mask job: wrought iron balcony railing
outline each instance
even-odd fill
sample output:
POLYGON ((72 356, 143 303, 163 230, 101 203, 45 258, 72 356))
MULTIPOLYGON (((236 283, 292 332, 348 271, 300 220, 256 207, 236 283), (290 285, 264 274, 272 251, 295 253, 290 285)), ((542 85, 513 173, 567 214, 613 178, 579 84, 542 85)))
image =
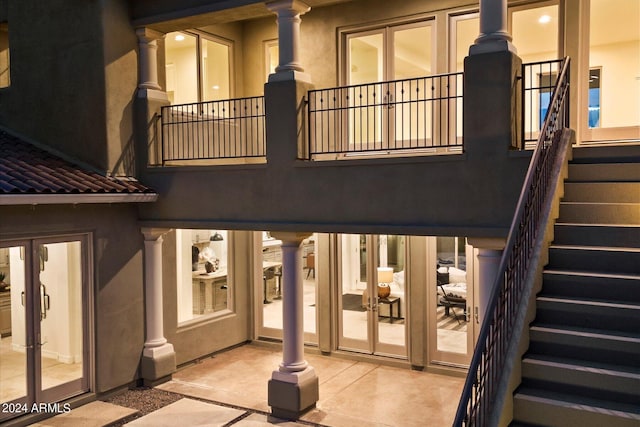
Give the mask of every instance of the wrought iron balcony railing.
POLYGON ((157 152, 150 154, 151 164, 162 165, 183 161, 250 158, 266 157, 265 106, 264 97, 255 97, 166 106, 161 108, 160 142, 156 146, 157 152))
POLYGON ((315 90, 309 91, 307 112, 308 122, 308 157, 314 159, 346 157, 357 154, 405 153, 429 152, 439 148, 462 148, 462 121, 463 77, 462 72, 409 79, 315 90))

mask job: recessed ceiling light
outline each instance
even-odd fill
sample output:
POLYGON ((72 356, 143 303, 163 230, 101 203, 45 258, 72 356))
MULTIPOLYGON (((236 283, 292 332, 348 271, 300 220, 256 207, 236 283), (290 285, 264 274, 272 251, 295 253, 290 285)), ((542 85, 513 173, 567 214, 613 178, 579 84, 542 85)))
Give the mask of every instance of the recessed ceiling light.
POLYGON ((174 39, 176 40, 174 41, 183 41, 185 39, 184 35, 180 34, 179 34, 177 35, 176 35, 174 39))
POLYGON ((218 85, 215 85, 211 87, 213 88, 211 89, 218 90, 220 89, 220 86, 218 85))
POLYGON ((539 18, 538 22, 541 24, 545 24, 551 22, 551 17, 548 15, 543 15, 539 18))

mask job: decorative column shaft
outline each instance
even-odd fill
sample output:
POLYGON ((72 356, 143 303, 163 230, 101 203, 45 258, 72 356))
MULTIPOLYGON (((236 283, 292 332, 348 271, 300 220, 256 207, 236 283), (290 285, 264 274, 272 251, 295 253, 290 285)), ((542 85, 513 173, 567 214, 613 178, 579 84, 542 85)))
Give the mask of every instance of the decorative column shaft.
POLYGON ((303 240, 311 235, 311 233, 272 233, 273 236, 282 241, 282 262, 283 342, 283 358, 278 370, 274 371, 268 385, 268 403, 272 409, 272 414, 277 417, 287 419, 297 419, 310 408, 314 407, 319 397, 319 385, 317 376, 313 367, 309 366, 304 357, 303 299, 302 252, 300 246, 303 240))
POLYGON ((144 236, 144 274, 145 302, 146 338, 145 340, 141 368, 142 376, 146 384, 153 385, 168 380, 176 368, 175 352, 173 347, 164 336, 163 311, 162 253, 162 236, 169 230, 165 229, 142 228, 142 232, 144 236))
POLYGON ((143 89, 162 90, 158 82, 157 63, 157 39, 163 38, 164 34, 145 28, 139 28, 135 31, 138 37, 139 55, 139 79, 138 88, 143 89))
POLYGON ((478 320, 481 325, 487 313, 487 305, 491 295, 498 271, 503 250, 479 248, 477 258, 479 283, 478 288, 479 292, 478 301, 478 320))
POLYGON ((301 15, 309 11, 311 7, 298 0, 277 0, 266 3, 266 5, 269 10, 277 14, 278 33, 279 63, 276 69, 276 77, 270 77, 269 81, 286 79, 289 80, 294 79, 296 72, 302 73, 304 70, 299 60, 299 48, 301 15))
POLYGON ((162 283, 162 244, 163 240, 162 235, 167 231, 163 231, 145 229, 143 231, 145 238, 144 244, 145 248, 144 254, 145 264, 145 288, 146 310, 146 331, 145 350, 150 348, 159 347, 168 342, 163 334, 163 312, 162 283))
POLYGON ((282 248, 282 254, 283 266, 282 273, 283 289, 282 293, 283 301, 283 359, 279 369, 283 372, 296 372, 304 370, 308 365, 304 358, 303 298, 301 251, 300 242, 296 241, 283 241, 282 248))
POLYGON ((507 0, 480 0, 480 34, 473 44, 470 48, 470 55, 490 52, 503 51, 510 51, 516 54, 516 50, 511 42, 512 38, 507 29, 507 0))

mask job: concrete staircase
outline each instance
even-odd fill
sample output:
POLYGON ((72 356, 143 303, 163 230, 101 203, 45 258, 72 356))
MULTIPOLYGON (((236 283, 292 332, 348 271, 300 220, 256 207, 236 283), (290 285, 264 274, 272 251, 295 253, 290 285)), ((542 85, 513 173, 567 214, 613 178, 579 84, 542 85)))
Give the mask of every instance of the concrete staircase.
POLYGON ((549 262, 544 271, 542 289, 537 297, 536 318, 530 326, 530 346, 522 361, 522 382, 514 393, 513 426, 598 426, 640 426, 640 145, 603 147, 574 148, 564 195, 560 205, 560 215, 555 226, 554 241, 549 250, 549 262))

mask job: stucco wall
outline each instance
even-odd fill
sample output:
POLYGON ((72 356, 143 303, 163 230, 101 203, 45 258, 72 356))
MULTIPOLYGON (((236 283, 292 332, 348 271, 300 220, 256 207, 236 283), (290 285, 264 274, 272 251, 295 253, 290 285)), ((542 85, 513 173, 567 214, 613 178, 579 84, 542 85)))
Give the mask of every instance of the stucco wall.
POLYGON ((233 282, 229 284, 231 312, 215 317, 188 322, 178 325, 177 271, 176 246, 175 232, 169 232, 163 236, 163 265, 164 333, 166 338, 174 347, 176 354, 176 363, 180 365, 248 340, 252 338, 250 331, 252 283, 251 267, 252 263, 251 244, 254 233, 248 232, 237 232, 233 234, 229 256, 233 264, 233 270, 229 276, 233 282))
MULTIPOLYGON (((498 144, 498 149, 475 148, 473 153, 401 158, 357 159, 315 162, 296 160, 296 109, 309 88, 338 85, 338 29, 348 29, 361 24, 436 15, 436 33, 442 37, 447 20, 443 10, 455 7, 462 11, 469 1, 400 2, 392 8, 383 0, 357 1, 313 9, 302 17, 300 44, 301 62, 314 84, 295 87, 286 83, 271 83, 265 86, 264 42, 278 37, 275 17, 244 21, 242 39, 244 96, 267 93, 267 164, 246 166, 185 167, 144 170, 142 179, 162 195, 154 206, 142 206, 141 217, 149 224, 184 224, 231 229, 309 230, 321 232, 380 232, 423 235, 462 235, 482 237, 505 236, 529 159, 529 154, 509 151, 507 142, 512 136, 510 119, 497 124, 499 139, 485 133, 481 144, 498 144)), ((508 93, 497 96, 493 93, 487 108, 511 109, 512 103, 508 93)), ((438 59, 439 68, 448 62, 438 59)), ((208 31, 218 31, 214 25, 208 31)), ((446 55, 439 49, 438 56, 446 55)))
POLYGON ((95 351, 94 355, 96 374, 95 392, 104 392, 130 383, 138 379, 138 367, 144 342, 144 312, 142 235, 136 221, 137 213, 134 205, 100 205, 52 206, 39 205, 35 206, 0 207, 0 239, 17 238, 32 238, 44 235, 54 235, 74 233, 91 233, 93 242, 92 282, 94 297, 95 351))
POLYGON ((7 2, 11 65, 11 86, 0 90, 0 123, 18 133, 54 148, 103 170, 114 170, 125 147, 132 137, 132 117, 131 104, 137 84, 137 40, 129 18, 126 0, 104 2, 51 0, 46 2, 35 0, 26 0, 18 2, 7 2))

